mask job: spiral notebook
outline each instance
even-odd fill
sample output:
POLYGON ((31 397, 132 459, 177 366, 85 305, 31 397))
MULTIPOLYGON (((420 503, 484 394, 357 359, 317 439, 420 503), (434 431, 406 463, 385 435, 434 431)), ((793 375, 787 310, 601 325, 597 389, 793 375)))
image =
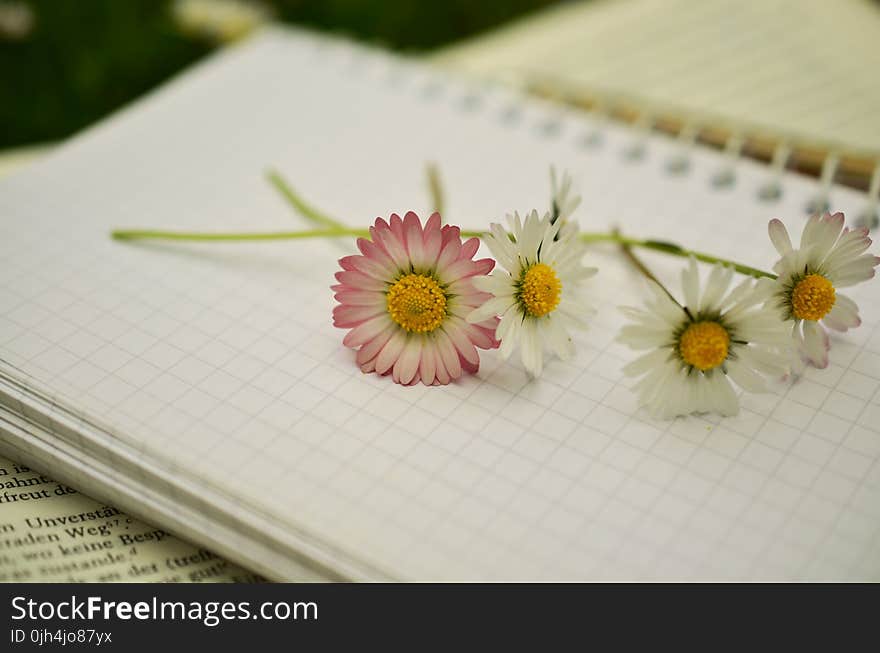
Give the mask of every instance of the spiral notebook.
MULTIPOLYGON (((589 116, 343 41, 274 28, 197 66, 144 99, 67 143, 45 160, 0 182, 0 448, 4 453, 273 578, 296 579, 305 568, 328 579, 476 580, 481 579, 880 579, 880 295, 869 283, 856 290, 864 325, 845 338, 834 339, 829 369, 809 372, 782 394, 743 396, 740 416, 655 421, 639 410, 621 370, 632 354, 613 340, 622 320, 616 306, 641 302, 646 288, 612 247, 593 246, 587 257, 601 271, 587 288, 600 312, 578 339, 575 359, 549 362, 541 380, 530 381, 518 363, 485 353, 479 373, 445 387, 399 387, 388 378, 362 374, 331 323, 333 272, 355 245, 349 240, 247 244, 122 244, 108 238, 111 228, 138 227, 197 230, 284 230, 307 227, 264 180, 265 169, 275 167, 311 202, 351 225, 364 226, 378 216, 431 209, 424 181, 425 162, 435 162, 445 183, 447 220, 476 230, 512 211, 548 206, 550 165, 569 170, 584 201, 576 216, 585 230, 621 226, 636 236, 659 236, 764 267, 774 259, 765 224, 778 215, 798 232, 808 201, 825 192, 833 208, 855 214, 866 196, 788 173, 772 180, 765 166, 690 147, 687 172, 672 175, 664 162, 683 154, 675 141, 596 121, 589 116), (775 200, 762 200, 756 190, 770 182, 780 185, 775 200), (733 178, 727 185, 711 183, 721 169, 733 178)), ((674 284, 683 261, 658 254, 647 258, 662 278, 674 284)))
MULTIPOLYGON (((829 176, 858 187, 872 188, 875 199, 880 191, 880 88, 873 72, 880 64, 880 5, 874 0, 740 0, 586 0, 558 4, 434 54, 432 60, 459 71, 508 80, 559 100, 679 136, 683 141, 697 139, 715 146, 829 176)), ((867 218, 877 224, 876 200, 867 218)))

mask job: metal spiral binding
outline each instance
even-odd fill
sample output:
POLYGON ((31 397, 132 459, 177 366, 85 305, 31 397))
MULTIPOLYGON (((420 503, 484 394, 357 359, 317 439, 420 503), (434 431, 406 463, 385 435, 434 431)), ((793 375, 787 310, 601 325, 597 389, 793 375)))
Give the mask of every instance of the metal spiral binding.
POLYGON ((679 175, 687 173, 690 169, 691 163, 691 151, 699 135, 700 129, 695 123, 686 123, 678 133, 679 151, 668 159, 665 166, 668 173, 675 175, 679 175))
POLYGON ((872 230, 880 226, 880 159, 875 164, 869 187, 866 206, 857 219, 857 225, 872 230))
POLYGON ((758 198, 765 201, 778 201, 782 196, 783 192, 782 179, 792 152, 792 148, 786 142, 780 142, 775 147, 770 165, 770 179, 758 189, 758 198))
POLYGON ((830 192, 839 165, 840 157, 836 152, 832 152, 826 158, 823 163, 820 178, 820 186, 817 195, 807 204, 806 211, 808 215, 827 212, 830 207, 830 192))
MULTIPOLYGON (((744 155, 768 162, 768 178, 756 191, 757 198, 767 203, 782 199, 784 174, 789 167, 810 170, 820 169, 818 191, 804 209, 809 214, 829 211, 831 190, 840 172, 841 183, 867 189, 867 203, 852 224, 874 230, 880 226, 880 159, 857 158, 852 155, 842 156, 836 151, 796 148, 790 142, 734 130, 704 126, 693 121, 676 119, 664 114, 637 110, 632 106, 600 94, 587 97, 560 94, 560 88, 536 84, 522 76, 509 74, 502 78, 475 79, 459 93, 449 87, 456 85, 439 70, 417 81, 416 91, 426 102, 449 94, 457 108, 465 112, 481 111, 495 89, 535 96, 591 113, 591 126, 576 132, 573 138, 576 146, 585 150, 599 148, 605 141, 605 125, 613 118, 629 123, 633 131, 632 140, 623 148, 622 155, 627 161, 638 162, 645 159, 648 151, 648 137, 654 131, 675 135, 679 149, 667 158, 663 165, 669 175, 684 175, 690 171, 693 146, 700 141, 723 149, 725 161, 710 179, 711 186, 721 190, 736 184, 738 162, 744 155), (870 181, 865 184, 865 170, 870 171, 870 181), (854 173, 861 181, 853 184, 854 173)), ((563 134, 565 115, 552 111, 529 127, 541 138, 555 138, 563 134)), ((529 115, 515 98, 496 105, 497 120, 513 129, 529 115)), ((387 75, 389 85, 398 88, 405 86, 410 66, 391 65, 387 75)), ((323 40, 315 40, 315 54, 321 57, 338 56, 349 48, 343 47, 332 48, 323 40)), ((370 67, 356 57, 348 62, 347 73, 356 74, 370 67)), ((376 53, 381 60, 384 53, 376 53)))
POLYGON ((712 176, 711 181, 712 185, 716 188, 725 188, 733 186, 736 181, 736 165, 740 157, 744 143, 744 137, 740 134, 735 133, 730 135, 725 145, 724 153, 726 161, 718 171, 712 176))

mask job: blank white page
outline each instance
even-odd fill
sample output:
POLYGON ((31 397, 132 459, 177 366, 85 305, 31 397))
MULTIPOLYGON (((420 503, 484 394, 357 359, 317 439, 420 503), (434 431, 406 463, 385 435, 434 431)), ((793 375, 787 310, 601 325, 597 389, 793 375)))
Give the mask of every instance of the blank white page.
MULTIPOLYGON (((798 233, 816 186, 809 180, 787 175, 781 202, 768 204, 755 198, 768 173, 761 166, 741 161, 733 188, 715 189, 708 180, 725 162, 714 152, 695 149, 690 174, 671 178, 663 165, 677 145, 651 137, 641 161, 622 156, 638 135, 621 127, 603 126, 601 142, 584 138, 598 127, 590 119, 495 89, 476 87, 379 52, 289 31, 271 30, 238 48, 220 54, 0 185, 0 371, 103 428, 70 440, 115 465, 124 455, 197 493, 221 513, 260 517, 280 546, 306 541, 356 578, 449 579, 823 578, 880 579, 880 304, 876 286, 866 284, 852 293, 862 308, 863 327, 834 342, 829 370, 813 371, 781 395, 749 395, 738 418, 697 417, 655 422, 638 409, 620 369, 634 355, 613 341, 622 319, 615 306, 640 302, 644 284, 610 247, 591 247, 587 259, 601 270, 587 288, 599 312, 570 362, 551 361, 541 379, 530 382, 519 364, 484 352, 480 373, 445 387, 400 387, 387 378, 361 374, 331 323, 333 274, 340 256, 356 251, 352 240, 244 244, 122 244, 108 238, 113 226, 200 230, 264 230, 306 227, 262 177, 266 167, 276 166, 310 201, 355 226, 412 209, 426 216, 425 161, 439 163, 448 196, 447 220, 479 229, 511 210, 547 207, 549 164, 570 170, 585 201, 577 216, 586 231, 620 225, 633 234, 666 238, 767 268, 774 259, 765 224, 780 215, 798 233)), ((855 214, 865 199, 855 192, 833 189, 832 206, 855 214)), ((673 285, 684 261, 656 255, 647 259, 673 285)))

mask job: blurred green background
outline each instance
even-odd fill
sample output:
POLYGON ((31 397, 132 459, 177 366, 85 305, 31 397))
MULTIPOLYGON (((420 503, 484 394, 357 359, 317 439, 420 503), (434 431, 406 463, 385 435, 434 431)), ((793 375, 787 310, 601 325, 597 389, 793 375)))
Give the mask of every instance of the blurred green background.
POLYGON ((385 0, 267 0, 258 3, 251 0, 0 0, 0 149, 60 139, 93 122, 146 91, 224 42, 230 42, 269 17, 350 36, 405 52, 421 52, 479 32, 551 3, 555 0, 509 0, 504 2, 385 0))

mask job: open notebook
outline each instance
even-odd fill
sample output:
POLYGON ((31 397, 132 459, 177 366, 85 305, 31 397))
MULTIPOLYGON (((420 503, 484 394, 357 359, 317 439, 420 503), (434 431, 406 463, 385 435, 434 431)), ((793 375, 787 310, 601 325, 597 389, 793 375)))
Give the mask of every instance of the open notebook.
POLYGON ((867 185, 880 183, 880 87, 875 80, 880 61, 880 5, 874 0, 740 0, 592 0, 561 3, 491 32, 451 46, 434 55, 434 61, 474 74, 502 77, 543 93, 664 130, 722 146, 742 148, 748 153, 768 159, 785 150, 789 165, 812 170, 833 168, 839 179, 867 185))
MULTIPOLYGON (((427 214, 424 162, 437 162, 445 182, 448 220, 476 230, 510 212, 549 204, 548 165, 570 170, 585 201, 577 214, 585 230, 621 225, 635 235, 658 236, 764 267, 774 259, 765 224, 778 215, 798 231, 816 182, 784 175, 780 200, 765 203, 756 196, 768 171, 748 160, 737 163, 734 183, 720 189, 709 182, 726 161, 714 151, 694 148, 688 174, 670 175, 663 164, 680 146, 659 136, 647 138, 640 160, 625 155, 642 135, 500 89, 472 83, 387 54, 301 32, 270 29, 241 46, 222 52, 121 113, 72 140, 45 160, 0 182, 0 446, 3 452, 273 578, 296 578, 304 566, 330 579, 880 578, 880 303, 876 285, 865 284, 852 294, 862 307, 863 327, 833 344, 830 369, 812 372, 782 395, 748 395, 738 417, 654 421, 639 410, 620 370, 633 354, 613 341, 622 319, 615 306, 641 302, 646 288, 612 247, 592 247, 588 259, 601 270, 588 286, 599 312, 570 362, 551 361, 540 381, 529 381, 519 364, 485 352, 480 373, 445 387, 399 387, 388 378, 361 374, 331 321, 333 275, 339 257, 354 251, 352 240, 244 244, 123 244, 108 238, 113 226, 201 230, 275 230, 307 227, 263 180, 266 167, 277 167, 308 199, 354 226, 410 209, 427 214)), ((834 209, 856 211, 865 196, 835 187, 829 196, 834 209)), ((675 284, 683 260, 648 255, 660 276, 675 284)))

